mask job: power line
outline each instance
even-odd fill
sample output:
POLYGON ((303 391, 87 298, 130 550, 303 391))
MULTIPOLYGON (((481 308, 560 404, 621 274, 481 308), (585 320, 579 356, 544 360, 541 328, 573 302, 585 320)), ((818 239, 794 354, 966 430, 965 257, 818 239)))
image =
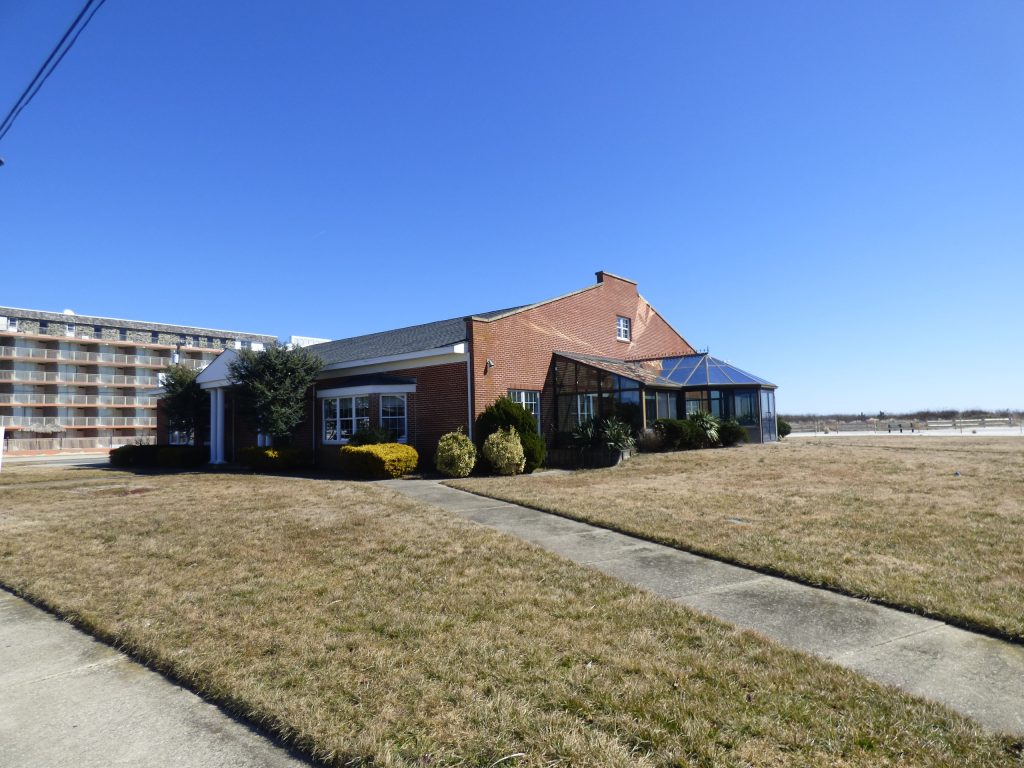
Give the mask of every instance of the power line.
POLYGON ((21 112, 25 109, 60 63, 106 0, 88 0, 46 59, 0 125, 0 141, 4 138, 21 112))

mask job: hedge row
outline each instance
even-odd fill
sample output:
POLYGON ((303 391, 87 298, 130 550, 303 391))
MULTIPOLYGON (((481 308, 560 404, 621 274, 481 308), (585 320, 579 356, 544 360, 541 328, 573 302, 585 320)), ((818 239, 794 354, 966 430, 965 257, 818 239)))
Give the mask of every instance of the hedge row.
POLYGON ((664 450, 689 450, 710 447, 729 447, 748 440, 747 430, 734 419, 721 420, 717 425, 714 438, 710 440, 707 433, 695 419, 659 419, 654 422, 654 429, 662 439, 664 450))
POLYGON ((124 468, 193 468, 205 464, 208 459, 208 451, 201 447, 193 446, 129 444, 109 451, 110 466, 124 468))
POLYGON ((238 451, 238 462, 257 471, 287 471, 310 466, 312 462, 312 456, 308 450, 297 448, 248 447, 238 451))
POLYGON ((343 474, 358 479, 378 479, 397 478, 416 469, 419 457, 416 450, 410 446, 398 443, 384 443, 359 446, 346 445, 340 449, 339 467, 343 474))

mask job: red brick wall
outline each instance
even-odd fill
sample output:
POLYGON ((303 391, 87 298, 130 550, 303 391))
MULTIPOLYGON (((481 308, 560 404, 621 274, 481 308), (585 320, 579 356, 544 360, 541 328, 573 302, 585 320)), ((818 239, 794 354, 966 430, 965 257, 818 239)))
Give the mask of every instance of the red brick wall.
POLYGON ((588 289, 494 321, 471 321, 470 333, 474 392, 474 413, 476 417, 491 403, 510 389, 541 390, 541 416, 545 434, 551 435, 550 421, 554 414, 554 394, 549 375, 553 352, 563 351, 625 359, 635 359, 690 354, 695 351, 639 294, 635 283, 599 272, 599 282, 588 289), (632 341, 627 342, 616 340, 616 316, 631 318, 632 341), (485 373, 485 362, 492 359, 495 365, 485 373))
MULTIPOLYGON (((466 430, 468 418, 466 365, 462 362, 390 371, 386 375, 416 378, 416 392, 406 395, 407 413, 408 443, 418 450, 421 468, 432 468, 434 451, 441 436, 460 427, 466 430)), ((323 453, 337 450, 339 446, 322 444, 322 411, 318 404, 315 425, 318 447, 318 461, 323 465, 331 465, 323 458, 323 453)), ((379 395, 370 395, 370 419, 373 426, 379 426, 380 410, 379 395)), ((344 385, 344 377, 317 382, 317 387, 322 390, 344 385)))

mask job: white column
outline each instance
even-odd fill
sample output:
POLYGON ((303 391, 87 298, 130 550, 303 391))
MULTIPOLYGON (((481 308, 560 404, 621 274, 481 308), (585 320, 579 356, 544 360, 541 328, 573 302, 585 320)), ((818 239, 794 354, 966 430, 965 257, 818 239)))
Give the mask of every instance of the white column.
POLYGON ((216 459, 215 463, 219 464, 224 463, 224 412, 225 400, 223 387, 215 389, 216 397, 216 415, 217 419, 216 440, 216 459))
POLYGON ((210 401, 210 426, 209 430, 210 444, 210 463, 214 464, 218 463, 217 450, 218 438, 217 440, 218 420, 217 399, 218 389, 209 389, 210 401))

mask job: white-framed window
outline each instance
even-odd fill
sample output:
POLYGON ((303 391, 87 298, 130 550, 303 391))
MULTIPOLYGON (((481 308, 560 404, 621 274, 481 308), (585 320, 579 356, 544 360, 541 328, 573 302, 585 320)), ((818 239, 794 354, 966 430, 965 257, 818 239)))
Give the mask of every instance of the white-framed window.
POLYGON ((630 318, 622 316, 617 316, 616 321, 616 336, 617 340, 626 341, 631 341, 631 322, 630 318))
POLYGON ((508 397, 514 402, 521 405, 533 415, 536 422, 537 430, 540 433, 540 391, 530 390, 508 390, 508 397))
POLYGON ((394 439, 398 442, 403 443, 407 442, 407 403, 405 394, 381 394, 380 399, 380 425, 382 429, 388 430, 394 439))
POLYGON ((575 401, 575 410, 573 414, 574 423, 578 426, 592 420, 595 416, 596 412, 596 403, 598 395, 595 393, 583 393, 577 395, 575 401))
POLYGON ((193 435, 185 430, 169 430, 168 435, 168 443, 171 445, 178 445, 185 446, 193 444, 193 435))
POLYGON ((369 413, 369 396, 326 398, 322 400, 323 418, 323 428, 322 437, 324 443, 347 443, 352 434, 361 429, 369 428, 370 424, 369 413))

